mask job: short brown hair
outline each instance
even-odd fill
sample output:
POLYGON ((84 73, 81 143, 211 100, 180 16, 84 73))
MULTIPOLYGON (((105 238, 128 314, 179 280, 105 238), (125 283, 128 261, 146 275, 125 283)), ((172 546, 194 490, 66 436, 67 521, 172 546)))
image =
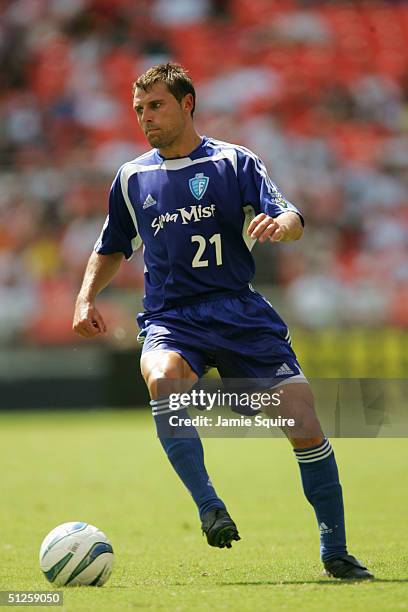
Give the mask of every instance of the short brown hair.
POLYGON ((138 87, 148 92, 156 83, 163 82, 167 87, 170 92, 177 100, 180 103, 183 97, 188 94, 193 95, 193 107, 190 116, 194 115, 196 95, 192 80, 185 69, 181 65, 174 63, 167 63, 165 64, 159 64, 149 68, 146 72, 139 76, 133 84, 133 95, 138 87))

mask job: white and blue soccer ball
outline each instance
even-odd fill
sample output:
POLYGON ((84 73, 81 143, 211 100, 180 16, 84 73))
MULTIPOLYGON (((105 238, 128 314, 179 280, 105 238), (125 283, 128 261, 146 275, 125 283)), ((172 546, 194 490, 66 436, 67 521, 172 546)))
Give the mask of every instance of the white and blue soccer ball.
POLYGON ((114 556, 111 543, 105 534, 96 527, 84 522, 67 522, 56 527, 46 536, 41 545, 40 552, 40 567, 48 581, 57 586, 76 586, 80 585, 101 586, 108 580, 112 570, 114 556))

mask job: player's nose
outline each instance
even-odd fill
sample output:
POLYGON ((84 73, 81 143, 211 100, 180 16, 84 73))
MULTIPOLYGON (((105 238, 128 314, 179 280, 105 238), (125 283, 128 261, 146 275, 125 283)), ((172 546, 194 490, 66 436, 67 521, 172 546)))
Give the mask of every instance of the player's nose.
POLYGON ((148 125, 152 122, 152 113, 150 109, 148 108, 144 108, 142 112, 141 119, 142 123, 147 126, 148 125))

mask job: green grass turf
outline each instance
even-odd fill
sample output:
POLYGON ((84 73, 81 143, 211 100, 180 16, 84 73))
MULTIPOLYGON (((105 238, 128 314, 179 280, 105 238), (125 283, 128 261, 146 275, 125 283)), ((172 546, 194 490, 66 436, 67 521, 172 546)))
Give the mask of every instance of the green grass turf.
POLYGON ((368 563, 379 579, 373 583, 347 584, 322 577, 318 553, 318 536, 314 516, 300 489, 298 468, 287 442, 282 439, 205 439, 207 463, 214 482, 238 524, 243 539, 230 550, 210 549, 201 535, 195 507, 165 460, 147 412, 87 412, 0 415, 0 463, 2 476, 0 562, 0 590, 52 590, 38 569, 38 549, 43 538, 52 527, 67 521, 87 521, 100 527, 112 540, 116 556, 112 577, 103 588, 66 588, 64 610, 208 610, 344 610, 359 611, 408 609, 407 487, 408 441, 403 439, 334 440, 344 488, 350 551, 368 563))

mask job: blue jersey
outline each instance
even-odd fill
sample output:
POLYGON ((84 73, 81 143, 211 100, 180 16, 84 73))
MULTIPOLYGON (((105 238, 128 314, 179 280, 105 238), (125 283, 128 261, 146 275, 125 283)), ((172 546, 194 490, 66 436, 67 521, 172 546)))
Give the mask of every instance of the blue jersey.
POLYGON ((95 248, 96 252, 103 254, 122 252, 128 260, 137 248, 144 244, 145 280, 144 308, 149 312, 157 312, 182 303, 189 303, 227 292, 238 292, 247 288, 254 274, 255 268, 251 250, 255 242, 245 234, 252 219, 262 212, 274 218, 287 211, 299 212, 279 191, 269 177, 262 161, 253 153, 244 147, 203 137, 201 143, 187 158, 164 159, 155 148, 121 167, 112 185, 109 200, 109 213, 95 248))

